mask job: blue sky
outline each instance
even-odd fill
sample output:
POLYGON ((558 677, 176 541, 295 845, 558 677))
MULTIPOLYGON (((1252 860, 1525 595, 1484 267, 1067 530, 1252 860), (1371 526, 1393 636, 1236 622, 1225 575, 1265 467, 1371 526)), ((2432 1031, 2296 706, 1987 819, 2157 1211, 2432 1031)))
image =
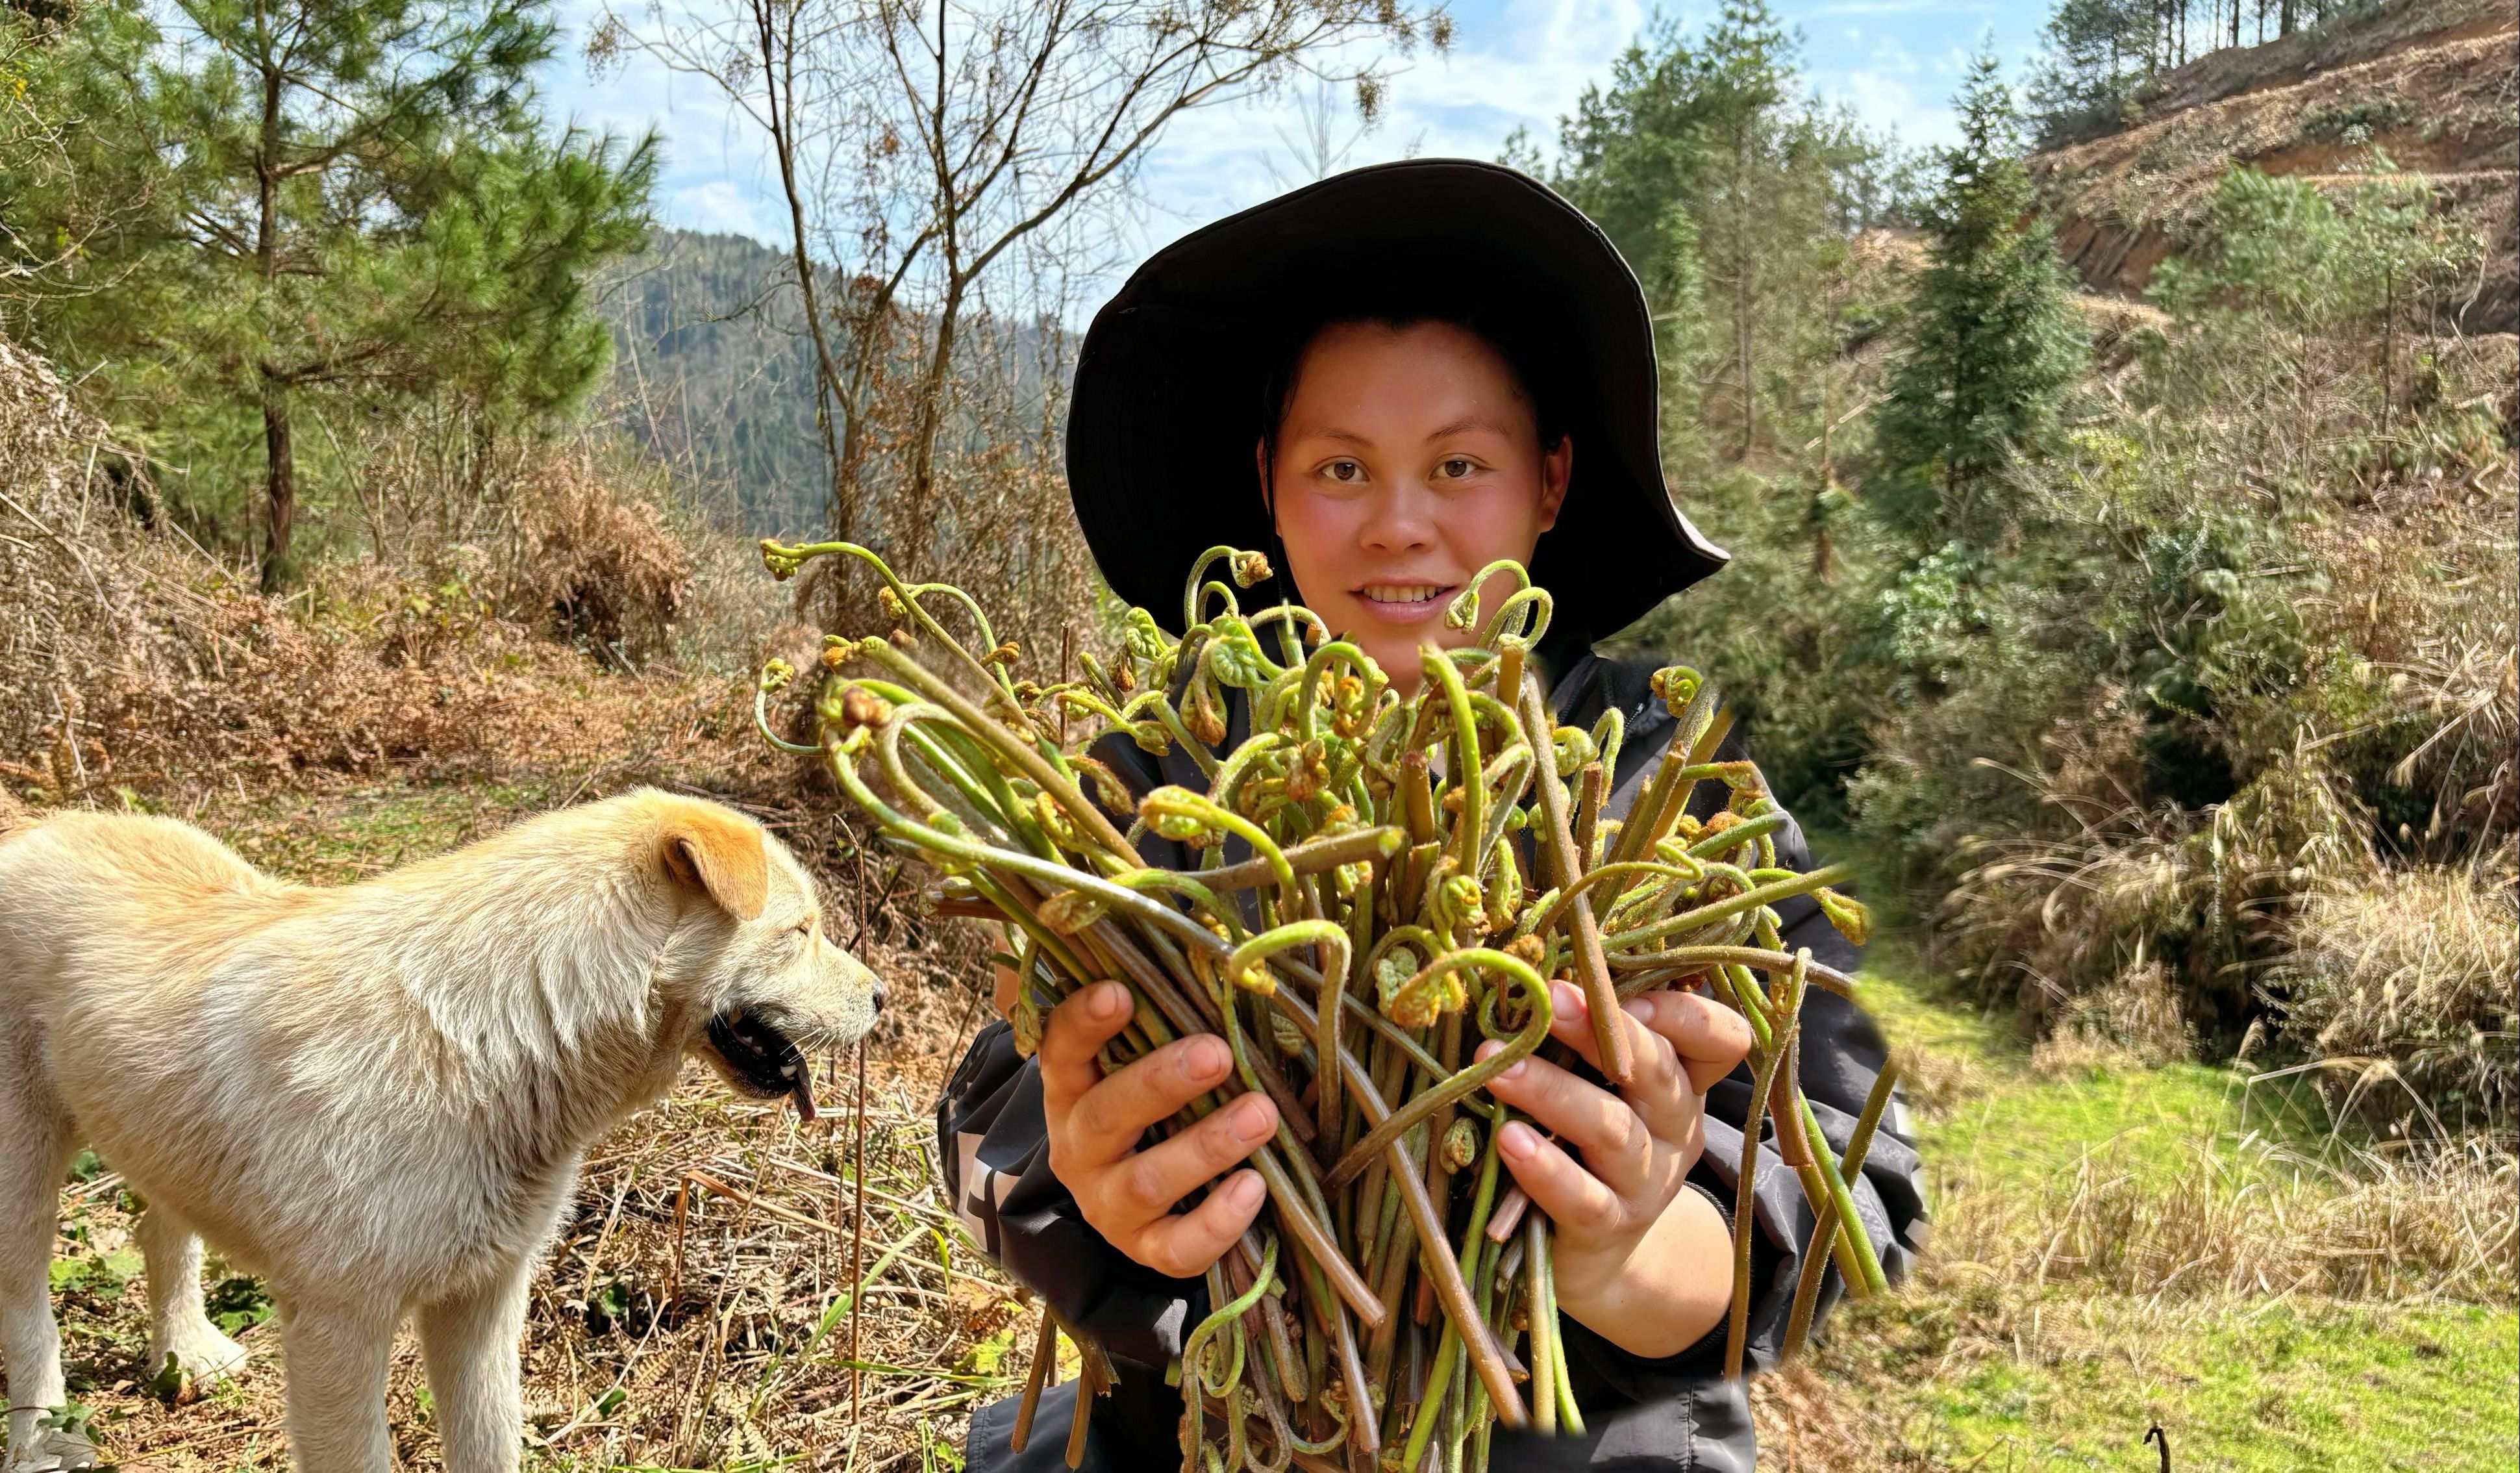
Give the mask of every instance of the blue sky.
MULTIPOLYGON (((1546 143, 1588 83, 1605 79, 1612 59, 1651 21, 1656 8, 1643 0, 1455 0, 1456 41, 1448 58, 1421 54, 1397 66, 1383 121, 1361 133, 1351 105, 1329 99, 1333 137, 1348 166, 1413 156, 1495 157, 1515 126, 1526 125, 1546 143)), ((1781 19, 1802 31, 1809 83, 1822 98, 1845 101, 1866 120, 1916 145, 1947 141, 1953 131, 1949 104, 1967 55, 1989 30, 2010 76, 2020 78, 2048 7, 2040 3, 1934 3, 1930 0, 1772 0, 1781 19)), ((554 115, 623 131, 658 129, 667 149, 658 207, 666 224, 783 241, 785 221, 760 144, 706 84, 639 61, 598 82, 590 79, 582 56, 584 0, 570 0, 581 19, 547 80, 554 115)), ((1137 238, 1130 261, 1186 230, 1252 205, 1312 174, 1302 162, 1306 109, 1320 111, 1324 100, 1295 95, 1212 109, 1178 117, 1147 161, 1141 180, 1146 207, 1124 234, 1137 238)), ((1693 31, 1714 12, 1712 2, 1662 6, 1693 31)))

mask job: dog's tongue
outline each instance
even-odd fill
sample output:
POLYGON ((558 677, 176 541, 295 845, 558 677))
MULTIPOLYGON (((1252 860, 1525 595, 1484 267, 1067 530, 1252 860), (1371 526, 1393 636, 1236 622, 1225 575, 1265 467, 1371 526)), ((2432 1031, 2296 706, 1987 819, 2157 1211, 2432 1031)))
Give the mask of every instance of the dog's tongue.
POLYGON ((793 1065, 795 1075, 791 1088, 791 1096, 802 1123, 811 1123, 817 1118, 817 1112, 813 1093, 810 1068, 800 1050, 793 1065))

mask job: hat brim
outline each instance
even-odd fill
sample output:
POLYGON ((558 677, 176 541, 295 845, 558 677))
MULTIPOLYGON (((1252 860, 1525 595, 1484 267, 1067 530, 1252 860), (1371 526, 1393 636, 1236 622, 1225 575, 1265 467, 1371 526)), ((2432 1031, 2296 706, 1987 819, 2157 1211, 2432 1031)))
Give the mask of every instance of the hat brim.
POLYGON ((1730 560, 1675 507, 1662 477, 1656 422, 1657 379, 1650 316, 1636 278, 1607 238, 1570 203, 1518 171, 1471 160, 1422 160, 1360 168, 1292 192, 1188 235, 1148 259, 1095 318, 1080 352, 1069 412, 1065 456, 1074 510, 1105 579, 1119 597, 1175 624, 1192 561, 1213 544, 1267 550, 1274 541, 1254 456, 1263 385, 1287 321, 1318 300, 1370 301, 1380 283, 1420 301, 1438 279, 1531 316, 1548 342, 1553 392, 1575 445, 1567 502, 1534 554, 1533 580, 1550 590, 1562 630, 1604 638, 1730 560))

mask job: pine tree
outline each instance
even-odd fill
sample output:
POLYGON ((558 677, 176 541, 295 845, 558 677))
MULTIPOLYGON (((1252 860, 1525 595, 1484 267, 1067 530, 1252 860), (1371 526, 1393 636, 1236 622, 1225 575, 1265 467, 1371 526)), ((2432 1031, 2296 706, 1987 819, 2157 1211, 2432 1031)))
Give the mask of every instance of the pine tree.
POLYGON ((1793 92, 1798 48, 1762 0, 1727 0, 1706 38, 1701 57, 1701 92, 1707 99, 1707 191, 1699 230, 1711 314, 1721 323, 1722 348, 1712 379, 1732 422, 1733 461, 1746 460, 1757 443, 1763 337, 1773 298, 1786 285, 1801 250, 1822 240, 1828 180, 1817 170, 1792 168, 1801 131, 1777 115, 1793 92))
POLYGON ((1940 153, 1943 178, 1925 216, 1930 261, 1918 280, 1902 355, 1890 376, 1886 400, 1874 419, 1876 460, 1866 496, 1880 519, 1924 549, 1958 539, 1985 546, 2005 520, 1997 494, 2015 456, 2037 453, 2053 433, 2066 391, 2088 359, 2088 339, 2071 302, 2071 283, 2055 252, 2051 228, 2035 216, 2032 186, 2020 160, 2019 119, 1991 52, 1977 56, 1958 100, 1962 142, 1940 153))
POLYGON ((1692 444, 1672 446, 1684 462, 1697 448, 1735 464, 1775 445, 1779 399, 1791 399, 1796 364, 1816 335, 1818 283, 1843 239, 1881 204, 1884 149, 1849 121, 1812 105, 1797 82, 1799 43, 1762 0, 1730 0, 1694 40, 1661 20, 1617 62, 1607 89, 1589 89, 1561 129, 1556 186, 1598 222, 1639 273, 1654 312, 1672 426, 1692 444))
POLYGON ((2044 32, 2045 56, 2030 88, 2040 145, 2049 148, 2118 126, 2124 121, 2136 88, 2146 76, 2156 7, 2148 0, 2058 0, 2044 32))
POLYGON ((551 413, 586 391, 606 364, 610 340, 582 300, 587 269, 643 239, 654 165, 652 144, 544 133, 531 73, 554 53, 547 0, 172 0, 168 34, 152 27, 139 64, 121 78, 136 126, 120 146, 123 187, 156 202, 149 221, 126 230, 89 261, 94 290, 69 299, 48 325, 55 351, 79 363, 106 365, 128 411, 154 425, 167 452, 260 464, 263 583, 274 588, 290 578, 301 476, 301 409, 446 394, 470 417, 476 466, 496 426, 551 413))

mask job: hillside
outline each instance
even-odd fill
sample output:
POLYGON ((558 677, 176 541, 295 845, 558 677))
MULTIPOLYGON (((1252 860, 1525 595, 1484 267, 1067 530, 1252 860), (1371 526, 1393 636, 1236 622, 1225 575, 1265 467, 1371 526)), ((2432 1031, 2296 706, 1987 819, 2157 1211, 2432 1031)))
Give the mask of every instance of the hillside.
POLYGON ((2030 164, 2058 217, 2060 249, 2095 291, 2139 294, 2229 164, 2350 184, 2376 148, 2399 168, 2431 181, 2447 208, 2490 243, 2483 270, 2446 308, 2469 332, 2520 331, 2520 237, 2515 237, 2514 189, 2520 175, 2520 126, 2515 126, 2514 53, 2520 19, 2504 0, 2392 0, 2367 18, 2305 31, 2258 46, 2218 50, 2162 75, 2143 93, 2134 121, 2117 131, 2035 156, 2030 164))
POLYGON ((613 332, 615 362, 607 410, 616 428, 673 470, 729 527, 755 534, 789 533, 820 525, 828 478, 815 421, 813 349, 793 312, 789 257, 746 237, 677 231, 657 231, 644 252, 615 268, 603 287, 601 311, 613 332))
MULTIPOLYGON (((616 362, 602 413, 615 428, 666 466, 722 527, 750 535, 797 535, 824 527, 829 479, 816 414, 814 349, 797 309, 790 255, 747 237, 665 229, 654 233, 644 251, 612 267, 600 287, 598 307, 613 334, 616 362)), ((993 431, 972 418, 971 386, 986 384, 1012 399, 996 407, 1027 422, 1039 419, 1044 362, 1056 362, 1069 345, 1033 323, 1001 321, 975 311, 965 315, 955 352, 967 397, 947 433, 965 436, 968 449, 991 442, 993 431)), ((878 392, 878 454, 908 407, 878 392)), ((924 341, 914 311, 895 306, 896 337, 905 346, 924 341)), ((885 381, 904 393, 921 366, 904 356, 885 381)), ((821 285, 827 306, 844 291, 839 278, 827 270, 821 285)), ((845 333, 832 328, 832 347, 845 355, 845 333)))

